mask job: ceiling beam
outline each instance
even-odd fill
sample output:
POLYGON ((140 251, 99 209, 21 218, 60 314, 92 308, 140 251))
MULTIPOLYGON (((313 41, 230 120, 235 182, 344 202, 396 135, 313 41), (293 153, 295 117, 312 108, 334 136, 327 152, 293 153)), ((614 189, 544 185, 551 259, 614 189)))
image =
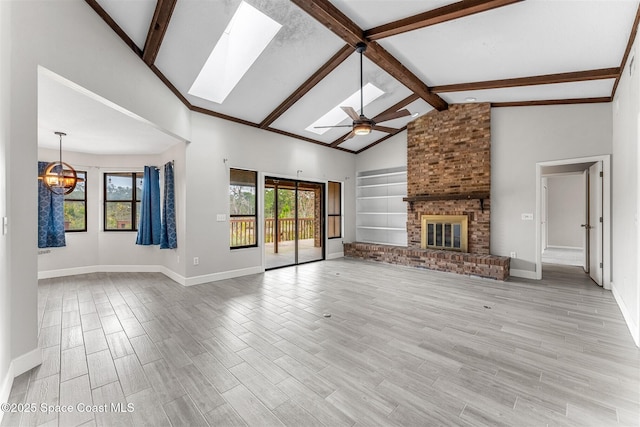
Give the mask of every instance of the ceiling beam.
POLYGON ((261 129, 268 127, 314 87, 352 54, 355 50, 348 44, 342 48, 299 87, 284 101, 263 120, 260 124, 261 129))
POLYGON ((337 8, 329 0, 290 0, 295 4, 326 27, 344 40, 348 44, 355 48, 356 44, 360 42, 365 42, 362 29, 337 8))
POLYGON ((619 74, 619 67, 611 68, 563 73, 517 78, 505 79, 477 82, 435 86, 431 88, 432 92, 437 93, 456 92, 503 88, 537 85, 564 83, 616 78, 619 74))
POLYGON ((144 47, 142 58, 147 65, 152 65, 155 61, 175 7, 177 0, 157 0, 155 11, 151 21, 144 47))
MULTIPOLYGON (((420 98, 417 94, 412 94, 407 97, 393 105, 377 115, 375 116, 380 116, 392 112, 396 112, 412 103, 420 98)), ((346 137, 352 132, 348 132, 337 139, 330 144, 329 145, 330 147, 335 148, 340 144, 344 142, 346 137)), ((398 133, 397 131, 392 134, 398 133)), ((386 137, 382 138, 386 140, 386 137)))
POLYGON ((364 55, 397 80, 439 111, 446 110, 448 106, 447 102, 431 91, 429 87, 410 71, 398 60, 394 57, 380 45, 376 42, 370 42, 364 55))
POLYGON ((126 45, 130 47, 136 55, 142 58, 142 51, 135 43, 113 19, 100 5, 96 0, 85 0, 88 5, 95 11, 116 34, 124 41, 126 45))
POLYGON ((639 4, 636 14, 624 55, 623 56, 619 70, 619 74, 617 77, 612 90, 611 98, 614 98, 620 79, 625 67, 637 34, 638 28, 640 24, 640 6, 639 4))
POLYGON ((365 31, 364 35, 367 40, 372 41, 437 24, 483 12, 519 2, 523 0, 463 0, 458 2, 402 19, 379 26, 365 31))
POLYGON ((612 98, 610 97, 595 97, 591 98, 560 99, 548 100, 524 101, 502 102, 491 103, 491 108, 506 107, 535 106, 556 105, 578 104, 601 103, 611 102, 612 98))
POLYGON ((295 4, 354 48, 357 43, 361 42, 368 45, 364 55, 377 65, 438 110, 444 110, 448 108, 448 104, 437 95, 432 93, 427 85, 405 67, 394 57, 376 42, 368 42, 364 36, 364 32, 343 13, 327 0, 290 0, 295 4))

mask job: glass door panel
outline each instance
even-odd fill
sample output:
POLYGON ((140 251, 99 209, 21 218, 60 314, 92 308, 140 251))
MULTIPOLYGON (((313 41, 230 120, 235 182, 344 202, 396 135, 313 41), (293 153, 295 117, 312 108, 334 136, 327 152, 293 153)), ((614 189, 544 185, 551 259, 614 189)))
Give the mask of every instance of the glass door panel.
POLYGON ((298 197, 297 201, 298 215, 298 263, 314 261, 323 259, 323 226, 322 222, 323 214, 322 203, 323 199, 322 194, 323 184, 300 182, 298 184, 298 197))
POLYGON ((264 235, 266 265, 267 269, 275 268, 324 259, 323 244, 323 184, 304 182, 268 177, 265 178, 264 235))

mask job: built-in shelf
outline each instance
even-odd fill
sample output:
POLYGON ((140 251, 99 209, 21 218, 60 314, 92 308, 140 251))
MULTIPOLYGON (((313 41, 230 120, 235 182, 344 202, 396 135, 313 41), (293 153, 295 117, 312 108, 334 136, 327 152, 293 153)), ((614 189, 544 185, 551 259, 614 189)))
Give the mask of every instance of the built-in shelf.
POLYGON ((359 188, 365 188, 384 187, 396 185, 402 185, 406 186, 407 184, 406 180, 401 182, 396 182, 380 184, 363 185, 359 185, 359 188))
POLYGON ((405 215, 406 217, 406 212, 358 212, 358 214, 365 215, 405 215))
POLYGON ((386 199, 395 197, 404 198, 402 199, 406 198, 406 195, 402 194, 398 194, 400 195, 396 195, 376 196, 371 196, 357 197, 357 199, 386 199))
POLYGON ((358 226, 356 227, 362 229, 381 230, 386 230, 401 231, 405 231, 406 233, 406 228, 396 227, 386 227, 366 226, 358 226))
POLYGON ((359 241, 380 244, 387 244, 401 246, 406 246, 407 240, 406 226, 407 216, 407 204, 402 200, 406 197, 407 185, 406 166, 388 169, 358 172, 356 186, 357 193, 356 198, 357 209, 356 216, 357 223, 356 228, 356 239, 359 241))

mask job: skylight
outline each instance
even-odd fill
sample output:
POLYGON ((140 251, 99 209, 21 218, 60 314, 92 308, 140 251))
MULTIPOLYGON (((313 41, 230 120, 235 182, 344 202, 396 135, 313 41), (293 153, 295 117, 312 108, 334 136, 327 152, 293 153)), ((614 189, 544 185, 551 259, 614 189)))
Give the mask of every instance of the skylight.
POLYGON ((188 92, 189 94, 221 104, 227 97, 275 36, 280 29, 283 26, 247 3, 242 1, 188 92))
MULTIPOLYGON (((316 126, 333 126, 339 124, 349 117, 340 107, 345 106, 349 106, 353 108, 360 114, 360 92, 359 90, 350 96, 306 128, 305 130, 321 135, 331 129, 329 128, 323 128, 317 129, 316 126)), ((385 93, 382 90, 378 88, 371 83, 367 83, 363 88, 363 103, 365 107, 385 93)))

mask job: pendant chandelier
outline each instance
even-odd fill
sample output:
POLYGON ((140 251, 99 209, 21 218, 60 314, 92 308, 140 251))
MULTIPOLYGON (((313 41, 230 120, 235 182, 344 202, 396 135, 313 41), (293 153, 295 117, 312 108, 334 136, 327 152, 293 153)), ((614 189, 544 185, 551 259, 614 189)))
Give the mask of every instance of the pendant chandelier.
POLYGON ((62 161, 62 137, 67 135, 66 133, 60 132, 53 132, 59 136, 59 161, 52 162, 48 164, 43 173, 38 176, 38 179, 43 181, 43 183, 52 193, 60 195, 66 195, 73 192, 78 182, 84 182, 84 179, 78 177, 76 171, 68 164, 62 161))

